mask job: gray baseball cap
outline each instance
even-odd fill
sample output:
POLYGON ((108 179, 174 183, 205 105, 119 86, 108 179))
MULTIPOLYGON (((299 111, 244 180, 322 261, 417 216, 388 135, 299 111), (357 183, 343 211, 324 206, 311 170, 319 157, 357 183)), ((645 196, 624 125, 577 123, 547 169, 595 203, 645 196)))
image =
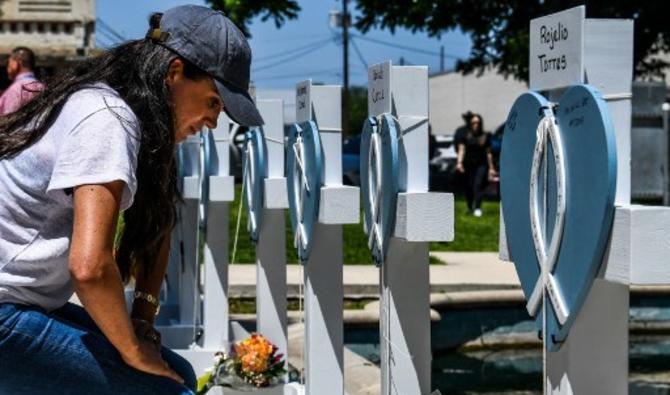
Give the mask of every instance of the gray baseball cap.
POLYGON ((185 5, 172 8, 164 12, 160 24, 160 29, 150 29, 148 36, 176 53, 213 77, 220 95, 224 103, 224 110, 232 120, 243 126, 261 126, 264 122, 248 92, 250 76, 251 50, 247 41, 242 32, 222 13, 203 6, 185 5))

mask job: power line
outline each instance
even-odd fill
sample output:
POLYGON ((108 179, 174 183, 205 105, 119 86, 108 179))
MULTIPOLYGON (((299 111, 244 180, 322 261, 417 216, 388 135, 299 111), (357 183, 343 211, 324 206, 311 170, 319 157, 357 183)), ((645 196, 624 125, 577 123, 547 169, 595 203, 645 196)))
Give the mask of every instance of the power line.
POLYGON ((284 57, 293 53, 302 51, 303 49, 324 44, 332 40, 332 37, 327 38, 329 39, 315 41, 286 51, 283 51, 268 55, 263 56, 253 60, 256 62, 262 62, 266 60, 275 59, 275 61, 277 57, 284 57))
MULTIPOLYGON (((256 78, 252 78, 253 81, 263 81, 284 79, 295 78, 299 78, 303 79, 308 78, 311 76, 317 75, 330 74, 340 76, 341 74, 341 68, 333 68, 331 69, 326 69, 296 73, 279 75, 275 75, 264 77, 256 78)), ((356 75, 362 75, 363 73, 355 71, 352 71, 351 74, 356 75)))
POLYGON ((272 39, 263 39, 259 40, 253 39, 250 41, 253 43, 270 43, 275 42, 298 41, 304 41, 310 39, 320 39, 325 37, 329 37, 332 35, 329 33, 323 33, 321 34, 312 35, 310 34, 302 34, 298 36, 288 37, 284 37, 272 39))
POLYGON ((110 48, 114 46, 114 44, 108 41, 106 40, 108 39, 104 39, 98 35, 97 37, 96 35, 96 41, 104 48, 110 48))
POLYGON ((99 38, 103 38, 109 42, 113 45, 115 45, 120 42, 114 36, 107 32, 103 30, 99 30, 97 36, 95 37, 99 38))
POLYGON ((308 48, 299 53, 295 54, 292 56, 264 66, 257 68, 252 71, 257 72, 264 70, 280 65, 293 61, 298 60, 301 56, 311 52, 320 50, 320 49, 324 48, 324 44, 318 44, 318 45, 308 48))
POLYGON ((104 30, 109 34, 114 37, 116 41, 121 41, 123 42, 128 40, 123 35, 119 33, 102 19, 98 17, 96 21, 99 27, 100 27, 104 30))
POLYGON ((352 36, 350 41, 359 59, 364 67, 365 71, 366 73, 368 69, 368 64, 358 46, 352 36))
POLYGON ((288 74, 271 76, 258 78, 251 78, 255 81, 271 80, 292 78, 303 77, 307 78, 311 75, 328 74, 339 72, 342 70, 339 68, 332 68, 330 69, 326 69, 297 73, 288 74))
MULTIPOLYGON (((403 50, 439 57, 443 55, 440 53, 421 49, 402 45, 397 44, 377 39, 375 39, 360 35, 353 35, 358 39, 391 47, 403 50)), ((445 57, 453 59, 460 59, 460 57, 452 54, 445 53, 444 56, 445 57)))

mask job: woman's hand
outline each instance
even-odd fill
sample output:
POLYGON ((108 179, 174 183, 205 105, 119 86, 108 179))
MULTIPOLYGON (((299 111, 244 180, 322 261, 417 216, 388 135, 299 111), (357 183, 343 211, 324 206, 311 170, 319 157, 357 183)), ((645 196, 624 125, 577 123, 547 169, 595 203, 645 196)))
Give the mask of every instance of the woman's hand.
POLYGON ((169 378, 183 384, 184 380, 173 370, 169 366, 161 357, 160 350, 153 342, 140 337, 138 347, 126 353, 122 353, 122 358, 126 364, 140 371, 155 375, 169 378))
POLYGON ((489 179, 493 179, 497 177, 498 175, 497 171, 493 168, 489 168, 488 173, 488 175, 489 179))
POLYGON ((459 161, 456 165, 456 171, 460 173, 465 173, 465 169, 462 163, 460 162, 459 161))

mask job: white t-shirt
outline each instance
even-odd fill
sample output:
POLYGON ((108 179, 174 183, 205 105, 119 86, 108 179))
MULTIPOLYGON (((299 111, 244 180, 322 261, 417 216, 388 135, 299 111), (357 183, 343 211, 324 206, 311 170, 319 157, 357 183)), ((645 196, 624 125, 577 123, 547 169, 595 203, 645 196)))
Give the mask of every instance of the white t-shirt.
POLYGON ((105 183, 117 180, 125 181, 121 207, 123 211, 131 205, 136 188, 135 172, 140 141, 137 120, 132 110, 109 86, 99 83, 74 93, 68 100, 54 123, 40 140, 11 159, 0 160, 0 303, 8 302, 41 306, 47 310, 55 309, 65 304, 74 292, 68 265, 68 257, 73 225, 73 207, 72 188, 79 185, 105 183))

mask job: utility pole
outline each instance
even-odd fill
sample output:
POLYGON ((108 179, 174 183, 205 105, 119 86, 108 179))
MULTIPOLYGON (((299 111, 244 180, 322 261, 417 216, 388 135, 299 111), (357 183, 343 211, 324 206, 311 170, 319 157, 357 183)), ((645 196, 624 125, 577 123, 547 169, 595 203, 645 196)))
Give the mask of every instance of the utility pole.
POLYGON ((444 57, 445 59, 444 45, 441 45, 440 48, 440 72, 443 72, 444 70, 444 57))
POLYGON ((348 101, 349 81, 349 64, 348 43, 349 39, 348 32, 348 28, 350 20, 348 12, 348 0, 342 0, 343 4, 342 26, 343 32, 342 38, 343 44, 343 84, 342 107, 342 137, 349 137, 348 123, 349 117, 348 101))

